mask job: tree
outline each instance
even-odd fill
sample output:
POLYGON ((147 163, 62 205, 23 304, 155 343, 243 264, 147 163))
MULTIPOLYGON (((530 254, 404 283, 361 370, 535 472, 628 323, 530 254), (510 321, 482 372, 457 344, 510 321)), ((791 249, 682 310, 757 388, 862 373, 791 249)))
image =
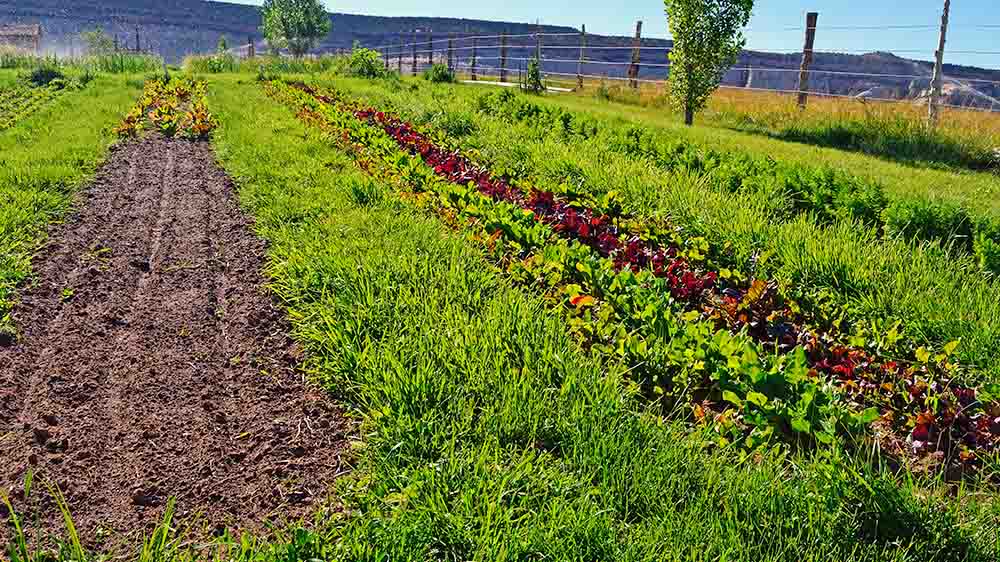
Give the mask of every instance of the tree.
POLYGON ((96 56, 103 55, 113 52, 114 48, 114 40, 101 28, 97 28, 91 31, 84 31, 79 34, 82 41, 86 46, 87 54, 96 56))
POLYGON ((686 125, 692 125, 695 113, 704 108, 710 95, 719 85, 725 73, 736 61, 746 41, 741 29, 749 23, 754 0, 664 0, 673 44, 669 57, 671 63, 669 77, 670 98, 676 107, 684 111, 686 125))
POLYGON ((328 35, 331 29, 330 18, 320 0, 266 0, 261 8, 262 24, 261 29, 271 48, 287 48, 295 56, 302 56, 315 46, 316 42, 328 35))
POLYGON ((227 40, 225 35, 221 35, 219 41, 218 40, 217 50, 219 54, 225 53, 228 49, 228 45, 227 40))
POLYGON ((539 94, 546 90, 542 77, 540 63, 538 57, 536 56, 529 61, 524 84, 523 89, 532 93, 539 94))

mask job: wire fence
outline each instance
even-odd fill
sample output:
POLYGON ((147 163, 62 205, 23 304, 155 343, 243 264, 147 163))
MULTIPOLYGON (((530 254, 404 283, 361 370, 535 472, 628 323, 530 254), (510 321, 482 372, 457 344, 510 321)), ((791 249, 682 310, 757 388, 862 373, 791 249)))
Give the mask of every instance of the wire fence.
MULTIPOLYGON (((669 75, 670 40, 641 38, 638 28, 635 37, 613 37, 589 35, 584 31, 434 36, 430 33, 412 33, 395 43, 367 46, 380 53, 386 67, 404 74, 419 74, 433 64, 444 64, 473 80, 489 76, 511 85, 518 74, 523 78, 528 62, 537 59, 544 81, 567 83, 575 89, 586 87, 595 81, 626 82, 635 89, 644 84, 664 85, 669 75)), ((834 55, 803 64, 805 50, 757 49, 744 49, 737 64, 724 73, 722 88, 836 98, 903 103, 928 103, 934 94, 933 81, 934 63, 891 57, 886 53, 935 56, 932 49, 894 49, 883 51, 852 49, 810 49, 811 55, 834 55)), ((1000 71, 964 72, 941 75, 944 94, 937 102, 938 106, 993 112, 1000 112, 1000 71)), ((806 32, 840 31, 937 30, 939 25, 860 26, 789 26, 779 30, 806 32)), ((946 53, 970 56, 1000 56, 1000 51, 969 49, 956 49, 946 53)), ((956 24, 954 29, 997 30, 1000 25, 984 24, 956 24)))

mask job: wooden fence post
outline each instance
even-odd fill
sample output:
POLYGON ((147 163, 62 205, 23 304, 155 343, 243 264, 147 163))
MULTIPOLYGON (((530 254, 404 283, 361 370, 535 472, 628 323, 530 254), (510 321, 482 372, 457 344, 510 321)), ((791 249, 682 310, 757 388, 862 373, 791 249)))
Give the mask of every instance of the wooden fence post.
POLYGON ((473 40, 472 52, 471 69, 471 81, 477 81, 477 60, 478 42, 478 38, 474 37, 473 40))
POLYGON ((813 50, 817 24, 818 20, 818 13, 814 12, 808 12, 806 20, 805 40, 802 59, 800 68, 799 81, 798 105, 801 109, 805 109, 807 104, 809 83, 809 69, 813 59, 813 50))
POLYGON ((404 48, 405 46, 403 40, 400 40, 398 49, 397 54, 397 72, 401 77, 403 72, 402 60, 404 53, 404 48))
POLYGON ((251 35, 249 38, 248 36, 248 57, 250 58, 254 58, 255 56, 255 44, 251 35))
POLYGON ((939 102, 942 91, 943 73, 943 60, 949 19, 950 5, 950 0, 945 0, 942 17, 938 48, 935 54, 935 64, 930 97, 928 103, 928 113, 929 125, 932 127, 936 126, 939 118, 939 102))
POLYGON ((415 31, 413 35, 412 48, 412 63, 411 72, 414 77, 417 73, 417 35, 415 31))
POLYGON ((433 59, 433 34, 429 34, 428 36, 427 49, 428 47, 427 58, 428 66, 432 66, 434 64, 433 59))
POLYGON ((507 32, 506 29, 502 32, 501 38, 500 65, 500 82, 507 82, 507 70, 506 66, 507 62, 507 32))
POLYGON ((583 70, 583 66, 585 58, 586 40, 586 27, 584 23, 581 28, 580 41, 580 52, 578 65, 577 82, 577 90, 582 91, 584 87, 583 70))
POLYGON ((638 88, 639 65, 641 58, 641 42, 642 20, 638 21, 637 20, 635 36, 633 43, 632 57, 629 71, 630 87, 634 89, 638 88))
MULTIPOLYGON (((536 47, 535 58, 538 64, 539 78, 544 82, 544 67, 542 55, 542 43, 541 26, 539 23, 536 28, 536 32, 535 36, 536 40, 536 47)), ((525 75, 525 85, 527 85, 527 75, 525 75)))
POLYGON ((447 61, 448 68, 449 72, 454 72, 454 33, 449 38, 448 42, 447 61))

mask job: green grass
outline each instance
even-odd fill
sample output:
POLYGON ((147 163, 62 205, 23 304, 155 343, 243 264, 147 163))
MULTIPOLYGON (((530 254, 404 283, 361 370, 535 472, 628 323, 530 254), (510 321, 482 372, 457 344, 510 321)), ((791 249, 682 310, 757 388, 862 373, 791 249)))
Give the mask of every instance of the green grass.
MULTIPOLYGON (((808 216, 787 216, 784 211, 791 205, 782 193, 717 189, 707 177, 686 173, 665 173, 643 158, 635 158, 609 151, 602 136, 588 141, 568 141, 558 132, 538 130, 530 125, 486 117, 476 111, 474 99, 484 91, 478 87, 420 85, 417 90, 354 80, 338 79, 336 83, 374 104, 393 107, 407 117, 449 132, 466 147, 475 150, 497 170, 512 170, 544 182, 569 182, 595 194, 619 191, 628 210, 644 216, 666 216, 692 234, 704 236, 717 248, 724 248, 735 268, 780 280, 795 296, 823 306, 828 302, 847 309, 848 316, 870 332, 883 333, 901 320, 906 336, 917 345, 939 346, 961 337, 960 356, 964 363, 978 366, 985 380, 1000 381, 1000 304, 998 283, 983 276, 971 257, 954 256, 934 245, 915 247, 900 240, 881 238, 876 230, 848 222, 824 227, 808 216)), ((621 115, 609 118, 598 111, 589 113, 603 123, 622 123, 621 115)))
POLYGON ((363 560, 718 560, 875 560, 992 559, 997 552, 995 538, 978 526, 990 513, 993 500, 945 501, 934 489, 905 484, 852 459, 768 454, 744 457, 738 450, 711 449, 702 435, 644 413, 623 389, 621 365, 597 364, 575 348, 558 315, 546 311, 539 297, 512 289, 461 236, 400 202, 385 185, 362 176, 351 161, 296 123, 290 112, 264 97, 258 85, 217 80, 210 98, 222 124, 214 141, 221 162, 238 184, 243 205, 257 218, 257 232, 270 242, 269 272, 275 289, 289 309, 297 337, 309 351, 309 373, 352 404, 362 421, 358 468, 340 497, 352 514, 321 527, 310 552, 316 558, 363 560))
POLYGON ((48 225, 63 216, 70 204, 76 189, 93 174, 113 139, 110 129, 122 117, 141 90, 129 87, 123 77, 99 77, 84 90, 68 92, 38 112, 7 130, 0 132, 0 332, 12 335, 16 331, 9 316, 11 306, 16 299, 15 289, 26 280, 31 271, 31 260, 48 225))
POLYGON ((1000 177, 995 173, 952 169, 948 170, 910 166, 869 155, 833 148, 777 139, 748 132, 743 132, 720 127, 710 119, 706 125, 698 124, 694 127, 685 127, 674 114, 663 109, 627 106, 579 96, 549 96, 542 103, 550 103, 575 111, 582 111, 617 119, 623 119, 649 127, 653 127, 678 137, 718 147, 733 147, 750 153, 803 164, 828 166, 877 181, 883 185, 890 194, 901 196, 917 196, 942 199, 963 205, 976 212, 1000 218, 1000 177))
MULTIPOLYGON (((220 162, 237 184, 242 205, 256 218, 255 231, 268 241, 270 285, 287 307, 296 338, 308 350, 308 374, 346 402, 359 422, 355 472, 343 480, 338 500, 346 509, 304 528, 295 525, 267 539, 223 537, 206 544, 169 531, 183 524, 168 518, 135 559, 162 560, 228 559, 233 560, 758 560, 996 560, 1000 552, 996 523, 1000 506, 992 494, 896 476, 861 459, 832 454, 765 452, 754 454, 711 446, 710 435, 651 415, 624 389, 622 365, 597 363, 575 346, 558 314, 547 311, 540 296, 512 288, 465 237, 403 202, 387 185, 363 175, 349 158, 298 122, 291 111, 266 98, 258 84, 227 77, 214 79, 208 101, 221 122, 213 141, 220 162)), ((69 548, 58 560, 79 559, 69 548)))
POLYGON ((215 55, 202 55, 186 57, 183 62, 183 69, 187 72, 200 74, 239 73, 247 74, 302 73, 304 74, 329 71, 336 68, 344 68, 349 57, 341 55, 322 56, 314 58, 298 58, 267 56, 267 55, 244 59, 228 54, 217 54, 215 55))
MULTIPOLYGON (((799 143, 867 154, 887 161, 925 168, 983 170, 1000 171, 1000 163, 996 151, 1000 146, 1000 120, 995 114, 971 110, 944 108, 937 127, 928 127, 926 106, 918 104, 891 103, 812 96, 805 111, 799 108, 793 95, 730 88, 717 90, 710 99, 707 108, 698 116, 699 124, 751 133, 799 143)), ((577 94, 619 103, 652 108, 662 113, 670 111, 670 100, 663 86, 648 86, 637 91, 622 85, 601 84, 577 94)))

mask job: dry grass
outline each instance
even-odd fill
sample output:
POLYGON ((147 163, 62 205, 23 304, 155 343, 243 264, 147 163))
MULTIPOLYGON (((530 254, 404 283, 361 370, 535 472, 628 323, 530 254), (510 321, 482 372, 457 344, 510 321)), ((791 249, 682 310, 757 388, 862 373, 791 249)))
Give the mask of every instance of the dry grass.
MULTIPOLYGON (((807 144, 860 152, 895 161, 978 170, 995 169, 1000 165, 1000 113, 943 107, 939 127, 928 128, 926 104, 893 102, 811 96, 806 111, 800 110, 792 94, 725 88, 713 94, 706 109, 697 117, 701 124, 752 133, 807 144)), ((669 108, 665 83, 642 83, 637 91, 618 81, 586 81, 584 90, 575 95, 592 96, 614 102, 652 108, 669 108)), ((550 81, 552 85, 574 87, 575 80, 550 81)))

